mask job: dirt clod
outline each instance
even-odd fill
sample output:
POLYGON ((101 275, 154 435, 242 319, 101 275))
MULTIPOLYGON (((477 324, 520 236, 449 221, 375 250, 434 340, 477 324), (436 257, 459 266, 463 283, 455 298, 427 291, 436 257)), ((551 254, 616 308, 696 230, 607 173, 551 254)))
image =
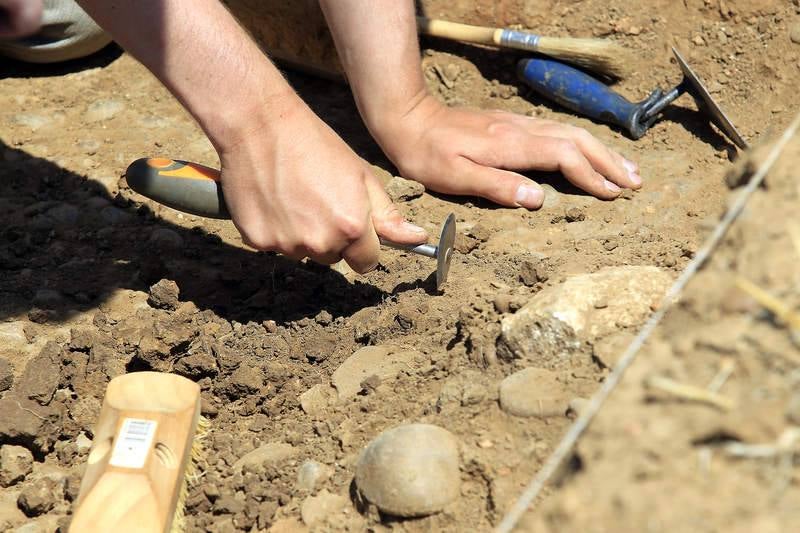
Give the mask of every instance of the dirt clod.
POLYGON ((177 284, 171 280, 163 279, 151 286, 148 295, 148 302, 153 308, 175 310, 178 304, 179 294, 179 289, 177 284))
POLYGON ((33 464, 33 457, 30 451, 23 447, 12 445, 3 445, 0 449, 0 486, 4 487, 8 487, 24 479, 27 475, 31 473, 33 464))
POLYGON ((42 477, 25 486, 18 496, 17 503, 20 509, 29 517, 33 517, 38 516, 47 512, 54 508, 56 504, 62 500, 64 496, 64 489, 62 484, 55 480, 48 477, 42 477))
POLYGON ((4 358, 0 358, 0 392, 6 391, 12 387, 14 380, 13 368, 11 364, 8 360, 4 358))

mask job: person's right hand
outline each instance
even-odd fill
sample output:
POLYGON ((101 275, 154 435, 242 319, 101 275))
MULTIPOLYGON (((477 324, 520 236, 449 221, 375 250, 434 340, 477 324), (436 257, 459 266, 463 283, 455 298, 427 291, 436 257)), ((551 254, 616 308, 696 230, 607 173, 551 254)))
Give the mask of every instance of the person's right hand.
POLYGON ((357 272, 364 273, 378 266, 379 236, 402 244, 417 244, 426 241, 427 235, 423 229, 406 222, 366 163, 355 154, 343 141, 295 95, 289 98, 289 104, 281 107, 282 113, 263 124, 252 124, 224 146, 217 146, 222 165, 222 183, 229 211, 246 244, 260 250, 276 251, 297 259, 308 257, 317 262, 331 264, 343 258, 357 272))
POLYGON ((5 39, 10 39, 24 37, 33 34, 40 28, 42 20, 42 0, 0 0, 0 38, 5 39))

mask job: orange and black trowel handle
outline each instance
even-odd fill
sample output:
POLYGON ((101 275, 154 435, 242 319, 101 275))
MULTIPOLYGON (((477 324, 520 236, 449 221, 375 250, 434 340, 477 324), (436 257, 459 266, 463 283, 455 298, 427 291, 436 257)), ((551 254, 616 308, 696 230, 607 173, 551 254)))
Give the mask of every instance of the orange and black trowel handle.
POLYGON ((215 169, 194 163, 162 158, 141 158, 130 164, 126 172, 126 179, 130 187, 138 193, 164 205, 180 211, 208 218, 227 219, 231 218, 226 206, 219 179, 221 174, 215 169))

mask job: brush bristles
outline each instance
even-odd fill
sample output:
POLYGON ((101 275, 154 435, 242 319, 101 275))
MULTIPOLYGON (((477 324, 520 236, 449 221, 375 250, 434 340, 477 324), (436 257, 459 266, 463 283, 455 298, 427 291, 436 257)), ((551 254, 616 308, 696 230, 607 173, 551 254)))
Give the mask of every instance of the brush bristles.
POLYGON ((200 416, 197 423, 190 453, 190 458, 187 462, 170 530, 170 533, 185 533, 186 529, 185 512, 185 506, 189 490, 202 478, 205 467, 203 463, 205 456, 205 445, 204 440, 208 435, 210 428, 210 423, 207 418, 200 416))
POLYGON ((538 52, 576 65, 593 71, 602 73, 617 79, 622 79, 630 73, 631 63, 627 49, 612 41, 601 39, 562 38, 541 36, 536 47, 538 52))

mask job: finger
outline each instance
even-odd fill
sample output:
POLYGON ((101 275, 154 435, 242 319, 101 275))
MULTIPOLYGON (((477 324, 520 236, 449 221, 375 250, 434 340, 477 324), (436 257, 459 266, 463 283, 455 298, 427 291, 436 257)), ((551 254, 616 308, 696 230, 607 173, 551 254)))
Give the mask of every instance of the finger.
POLYGON ((637 189, 641 187, 642 181, 638 173, 638 165, 626 159, 615 151, 610 149, 584 129, 552 121, 533 119, 521 115, 505 114, 505 118, 524 128, 532 134, 537 136, 544 135, 572 140, 579 148, 595 170, 613 183, 623 187, 637 189))
POLYGON ((42 13, 42 4, 41 0, 12 0, 3 3, 0 7, 0 37, 5 38, 18 38, 30 35, 36 32, 41 27, 42 13))
POLYGON ((427 232, 422 228, 405 220, 399 210, 386 193, 380 181, 370 172, 366 179, 367 190, 372 209, 372 222, 376 232, 380 237, 396 243, 405 244, 418 244, 426 242, 428 238, 427 232))
POLYGON ((538 209, 544 201, 544 191, 540 186, 531 180, 517 173, 488 166, 484 166, 462 157, 457 167, 459 190, 452 193, 483 197, 503 206, 512 207, 524 207, 528 209, 538 209))
POLYGON ((354 241, 342 250, 341 256, 355 272, 362 274, 371 271, 377 267, 379 260, 380 244, 372 222, 371 217, 368 212, 366 222, 366 229, 359 238, 354 241))

